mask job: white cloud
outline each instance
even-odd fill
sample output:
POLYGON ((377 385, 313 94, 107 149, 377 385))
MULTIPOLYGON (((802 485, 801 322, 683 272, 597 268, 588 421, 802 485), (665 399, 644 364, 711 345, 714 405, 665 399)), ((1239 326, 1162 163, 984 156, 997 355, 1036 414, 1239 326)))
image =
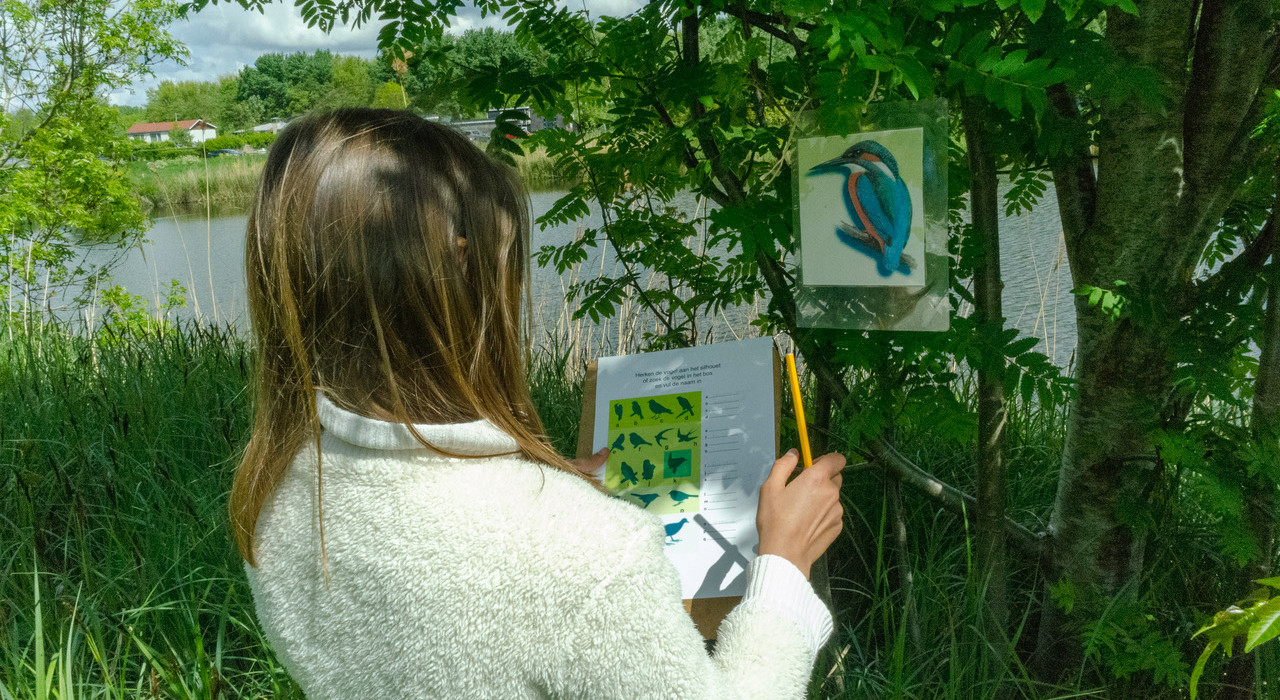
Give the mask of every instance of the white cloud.
MULTIPOLYGON (((235 3, 224 0, 222 4, 210 6, 186 20, 169 27, 173 36, 187 46, 190 56, 185 66, 171 61, 154 66, 154 77, 140 81, 127 90, 118 90, 109 96, 114 104, 143 105, 146 100, 146 91, 163 81, 210 80, 239 71, 265 53, 328 50, 336 53, 371 58, 376 54, 377 34, 383 23, 375 21, 361 27, 337 26, 330 34, 307 26, 293 4, 273 3, 265 7, 263 13, 244 9, 235 3)), ((643 0, 559 0, 563 6, 584 7, 594 16, 627 14, 638 8, 643 0)), ((475 28, 507 26, 500 16, 481 17, 479 11, 472 7, 463 7, 451 25, 449 32, 458 33, 475 28)))

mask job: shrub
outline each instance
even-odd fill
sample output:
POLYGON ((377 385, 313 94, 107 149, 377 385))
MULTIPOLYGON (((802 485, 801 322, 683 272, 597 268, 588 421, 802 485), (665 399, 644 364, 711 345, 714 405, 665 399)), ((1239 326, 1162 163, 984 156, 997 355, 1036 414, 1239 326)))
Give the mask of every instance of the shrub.
POLYGON ((253 148, 264 148, 274 142, 276 134, 268 132, 249 132, 251 133, 222 135, 204 142, 205 149, 209 151, 223 149, 240 149, 246 146, 253 148))
POLYGON ((160 142, 156 143, 138 143, 132 147, 132 159, 146 161, 172 159, 184 156, 202 156, 202 150, 198 147, 181 147, 169 142, 160 142))

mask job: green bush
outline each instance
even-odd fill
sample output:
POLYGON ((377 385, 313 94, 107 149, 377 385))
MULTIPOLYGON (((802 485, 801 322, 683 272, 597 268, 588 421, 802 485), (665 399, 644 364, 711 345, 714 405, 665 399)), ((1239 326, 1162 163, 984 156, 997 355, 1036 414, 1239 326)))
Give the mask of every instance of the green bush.
POLYGON ((155 143, 138 143, 133 146, 132 153, 133 159, 147 161, 172 159, 187 156, 200 156, 204 152, 198 147, 183 147, 175 145, 171 142, 159 142, 155 143))
POLYGON ((275 141, 276 134, 268 132, 252 132, 241 134, 229 134, 210 139, 204 143, 205 149, 209 151, 223 149, 240 149, 246 146, 253 148, 265 148, 275 141))

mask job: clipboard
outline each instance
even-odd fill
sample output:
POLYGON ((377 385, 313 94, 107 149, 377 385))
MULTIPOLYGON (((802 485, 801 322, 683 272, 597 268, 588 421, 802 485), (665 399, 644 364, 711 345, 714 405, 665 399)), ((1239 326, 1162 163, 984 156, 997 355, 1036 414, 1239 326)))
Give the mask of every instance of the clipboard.
MULTIPOLYGON (((729 612, 741 602, 741 596, 686 599, 682 603, 705 640, 714 640, 720 625, 729 612)), ((576 453, 576 458, 585 459, 592 455, 597 383, 597 363, 593 361, 587 365, 583 382, 583 404, 576 453)), ((783 392, 782 366, 780 357, 775 346, 772 353, 774 410, 775 459, 780 449, 781 411, 783 392)))

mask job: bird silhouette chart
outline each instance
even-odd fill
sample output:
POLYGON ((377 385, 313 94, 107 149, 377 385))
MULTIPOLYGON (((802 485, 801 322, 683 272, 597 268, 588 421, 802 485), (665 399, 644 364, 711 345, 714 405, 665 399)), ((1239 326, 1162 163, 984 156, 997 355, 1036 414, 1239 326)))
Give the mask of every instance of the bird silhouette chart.
POLYGON ((797 147, 797 166, 802 174, 798 200, 803 284, 814 286, 924 286, 923 149, 923 129, 915 128, 857 134, 846 137, 819 137, 799 140, 797 147))
POLYGON ((685 392, 655 396, 614 400, 609 403, 608 443, 611 451, 605 470, 605 484, 611 491, 645 509, 660 514, 697 513, 700 492, 701 392, 685 392))

